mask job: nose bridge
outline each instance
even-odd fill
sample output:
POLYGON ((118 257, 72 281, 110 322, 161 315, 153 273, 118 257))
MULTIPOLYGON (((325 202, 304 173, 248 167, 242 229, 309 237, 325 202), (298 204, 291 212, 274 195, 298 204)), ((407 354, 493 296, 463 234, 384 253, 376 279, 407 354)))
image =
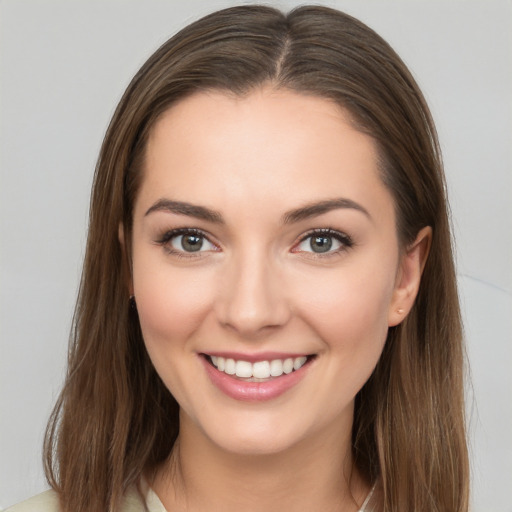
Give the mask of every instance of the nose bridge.
POLYGON ((285 324, 290 314, 283 287, 282 277, 277 264, 267 250, 257 249, 253 246, 246 248, 233 256, 227 264, 222 278, 220 298, 218 306, 218 318, 223 325, 228 326, 244 336, 253 336, 268 327, 277 327, 285 324))

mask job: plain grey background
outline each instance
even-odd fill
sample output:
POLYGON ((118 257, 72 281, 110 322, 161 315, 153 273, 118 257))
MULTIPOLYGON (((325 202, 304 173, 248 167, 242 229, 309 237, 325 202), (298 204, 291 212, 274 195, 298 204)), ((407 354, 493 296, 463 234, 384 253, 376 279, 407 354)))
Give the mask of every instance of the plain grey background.
MULTIPOLYGON (((0 2, 0 452, 0 506, 4 507, 45 489, 41 460, 42 432, 64 376, 68 336, 85 243, 89 190, 96 157, 110 116, 126 85, 145 59, 176 30, 212 10, 244 2, 192 0, 186 2, 155 0, 68 0, 54 1, 4 0, 0 2)), ((456 240, 460 291, 465 321, 472 382, 468 389, 473 479, 473 508, 474 512, 512 511, 512 282, 512 2, 503 0, 401 0, 343 0, 322 2, 357 16, 387 39, 413 71, 433 111, 443 148, 456 240)), ((294 1, 278 1, 270 4, 287 9, 300 3, 294 1)))

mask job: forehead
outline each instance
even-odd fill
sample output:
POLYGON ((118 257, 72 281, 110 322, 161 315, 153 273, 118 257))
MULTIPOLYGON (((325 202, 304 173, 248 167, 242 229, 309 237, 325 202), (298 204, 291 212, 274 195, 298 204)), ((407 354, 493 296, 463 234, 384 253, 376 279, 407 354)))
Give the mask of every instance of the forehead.
POLYGON ((197 93, 181 101, 165 112, 152 129, 148 142, 140 198, 144 201, 164 196, 204 204, 245 207, 248 202, 262 202, 270 206, 281 205, 283 209, 314 200, 337 196, 343 196, 379 205, 379 201, 391 199, 380 178, 376 146, 371 137, 358 131, 352 126, 349 116, 336 104, 326 99, 285 90, 262 88, 241 97, 215 91, 197 93))

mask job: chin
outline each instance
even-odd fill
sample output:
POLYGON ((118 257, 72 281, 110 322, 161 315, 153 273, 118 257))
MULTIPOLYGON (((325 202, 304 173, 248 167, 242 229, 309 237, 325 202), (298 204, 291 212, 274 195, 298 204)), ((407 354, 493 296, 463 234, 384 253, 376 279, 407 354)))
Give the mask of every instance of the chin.
POLYGON ((297 425, 297 421, 287 423, 284 418, 272 418, 273 415, 245 413, 241 411, 238 418, 221 418, 215 422, 205 422, 199 427, 209 442, 222 451, 243 456, 256 456, 273 455, 285 452, 300 444, 307 438, 309 429, 307 425, 297 425))
POLYGON ((298 442, 297 440, 283 439, 281 437, 269 432, 267 436, 261 433, 250 436, 250 433, 246 432, 239 436, 232 432, 224 438, 211 439, 219 448, 234 455, 253 457, 258 456, 269 456, 279 454, 285 452, 293 447, 298 442))

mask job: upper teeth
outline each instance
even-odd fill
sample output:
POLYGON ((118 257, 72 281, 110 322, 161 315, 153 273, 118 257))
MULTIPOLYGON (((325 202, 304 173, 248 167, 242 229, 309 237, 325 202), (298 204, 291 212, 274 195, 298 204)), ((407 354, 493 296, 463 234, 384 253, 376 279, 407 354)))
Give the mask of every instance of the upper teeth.
POLYGON ((295 370, 300 369, 305 363, 308 357, 304 356, 292 358, 259 361, 254 363, 241 360, 235 360, 231 358, 226 358, 218 356, 210 356, 212 363, 218 370, 230 375, 236 375, 237 377, 248 378, 255 377, 253 378, 264 379, 272 377, 278 377, 283 374, 288 374, 295 370))

